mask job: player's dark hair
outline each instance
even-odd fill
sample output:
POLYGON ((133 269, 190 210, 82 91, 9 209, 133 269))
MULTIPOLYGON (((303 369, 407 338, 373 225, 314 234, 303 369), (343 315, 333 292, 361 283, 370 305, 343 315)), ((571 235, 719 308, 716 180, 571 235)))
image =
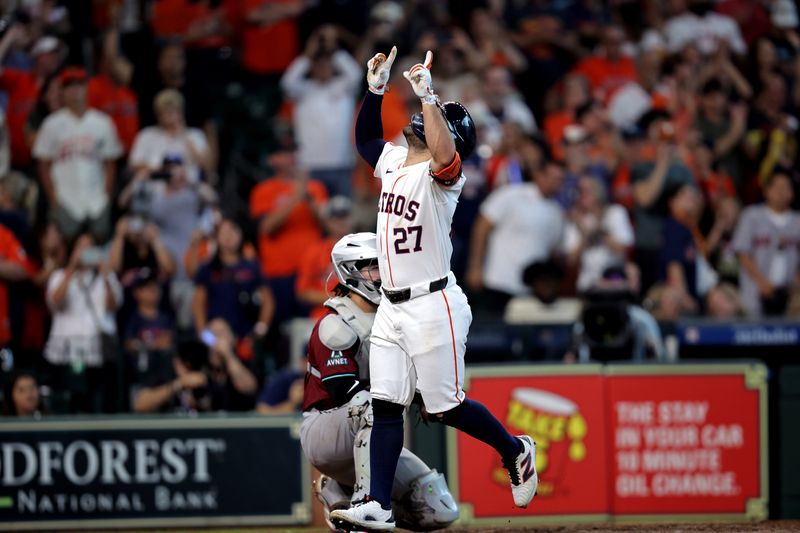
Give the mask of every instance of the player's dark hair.
POLYGON ((337 296, 343 297, 348 295, 351 293, 351 289, 349 288, 345 285, 339 282, 333 290, 333 291, 336 297, 337 296))

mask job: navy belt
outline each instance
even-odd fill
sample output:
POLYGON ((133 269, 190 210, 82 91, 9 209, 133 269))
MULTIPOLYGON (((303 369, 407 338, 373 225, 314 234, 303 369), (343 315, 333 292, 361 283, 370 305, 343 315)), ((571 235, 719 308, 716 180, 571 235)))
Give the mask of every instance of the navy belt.
MULTIPOLYGON (((411 288, 396 290, 381 288, 386 298, 393 304, 402 303, 411 299, 411 288)), ((432 281, 429 285, 429 293, 434 293, 447 287, 448 281, 448 275, 438 280, 432 281)))

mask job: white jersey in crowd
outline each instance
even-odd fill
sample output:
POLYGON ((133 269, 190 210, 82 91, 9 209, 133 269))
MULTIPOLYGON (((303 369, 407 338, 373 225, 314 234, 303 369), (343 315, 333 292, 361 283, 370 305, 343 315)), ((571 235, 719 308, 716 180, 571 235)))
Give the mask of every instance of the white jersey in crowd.
POLYGON ((104 162, 110 160, 115 160, 123 154, 114 124, 107 114, 90 108, 80 118, 65 108, 53 113, 46 118, 36 137, 33 149, 34 157, 52 162, 51 177, 59 205, 65 209, 70 216, 78 220, 88 217, 94 218, 101 214, 108 204, 108 198, 105 189, 104 162))
POLYGON ((374 170, 374 176, 383 180, 378 206, 377 235, 378 241, 379 263, 382 285, 388 288, 404 288, 437 280, 449 275, 452 250, 450 235, 451 223, 465 179, 463 176, 451 187, 442 187, 435 183, 430 174, 430 160, 403 167, 409 149, 387 142, 374 170))

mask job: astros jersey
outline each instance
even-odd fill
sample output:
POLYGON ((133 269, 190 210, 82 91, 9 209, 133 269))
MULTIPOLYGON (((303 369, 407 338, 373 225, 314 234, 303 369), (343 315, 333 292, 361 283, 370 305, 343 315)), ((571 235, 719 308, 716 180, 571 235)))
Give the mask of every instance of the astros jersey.
MULTIPOLYGON (((379 267, 383 286, 390 288, 403 288, 440 279, 449 274, 452 251, 450 236, 451 223, 464 182, 463 174, 451 187, 442 187, 433 180, 430 173, 430 160, 405 167, 403 165, 408 149, 387 142, 374 170, 374 176, 383 180, 378 206, 377 234, 379 267)), ((461 165, 457 156, 454 165, 461 165)))

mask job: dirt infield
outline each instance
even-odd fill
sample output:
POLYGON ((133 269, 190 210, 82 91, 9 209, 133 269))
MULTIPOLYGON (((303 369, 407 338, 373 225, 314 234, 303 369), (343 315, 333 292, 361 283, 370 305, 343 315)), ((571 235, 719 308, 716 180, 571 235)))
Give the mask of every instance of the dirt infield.
POLYGON ((722 532, 729 533, 770 531, 771 532, 800 532, 800 521, 767 521, 755 523, 732 523, 728 522, 708 523, 660 523, 644 524, 640 523, 632 524, 610 524, 606 523, 592 524, 541 525, 516 527, 512 525, 504 527, 494 527, 456 528, 444 530, 448 533, 474 533, 478 531, 489 533, 506 533, 529 532, 564 533, 585 532, 602 533, 637 532, 670 533, 699 532, 722 532))
MULTIPOLYGON (((444 533, 517 533, 521 532, 568 533, 582 532, 603 533, 636 532, 667 533, 716 532, 731 533, 778 532, 800 532, 800 520, 791 521, 769 521, 754 523, 750 522, 734 523, 730 522, 684 523, 615 523, 541 525, 490 527, 483 526, 459 527, 443 530, 444 533)), ((118 530, 114 532, 105 532, 99 531, 95 533, 193 533, 197 532, 212 533, 329 533, 327 528, 269 528, 248 527, 244 528, 201 528, 190 530, 182 529, 160 530, 118 530)), ((407 533, 407 530, 397 529, 397 533, 407 533)))

